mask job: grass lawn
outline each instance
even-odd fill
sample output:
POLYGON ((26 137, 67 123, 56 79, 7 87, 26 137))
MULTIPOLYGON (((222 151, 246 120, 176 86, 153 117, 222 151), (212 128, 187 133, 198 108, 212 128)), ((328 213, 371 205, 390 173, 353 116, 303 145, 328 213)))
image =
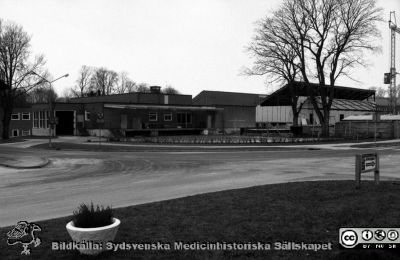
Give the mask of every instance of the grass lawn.
MULTIPOLYGON (((378 186, 374 186, 372 182, 363 182, 360 190, 355 190, 353 181, 326 181, 320 182, 292 183, 261 186, 206 194, 130 207, 115 209, 115 214, 122 222, 116 238, 117 242, 143 243, 156 242, 172 243, 176 241, 193 242, 253 242, 272 243, 280 241, 332 243, 332 251, 238 251, 127 251, 107 252, 100 255, 99 259, 258 259, 400 259, 400 253, 396 251, 339 249, 338 245, 339 227, 399 227, 400 209, 400 182, 383 182, 378 186)), ((71 219, 68 217, 37 222, 43 230, 37 233, 42 240, 42 245, 32 249, 32 255, 22 259, 94 259, 91 257, 81 257, 77 251, 51 251, 50 241, 71 241, 64 225, 71 219)), ((11 246, 6 245, 6 232, 13 227, 0 228, 0 259, 20 259, 21 245, 11 246)))

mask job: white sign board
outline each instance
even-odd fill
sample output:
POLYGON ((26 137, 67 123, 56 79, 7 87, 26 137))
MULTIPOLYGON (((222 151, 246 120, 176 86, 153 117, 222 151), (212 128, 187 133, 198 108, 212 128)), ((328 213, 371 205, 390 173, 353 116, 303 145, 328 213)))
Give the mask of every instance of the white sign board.
POLYGON ((361 167, 361 172, 366 172, 375 170, 377 165, 377 155, 375 154, 362 154, 361 167))
POLYGON ((372 153, 368 154, 356 154, 355 174, 356 188, 360 188, 361 182, 361 173, 369 172, 374 171, 374 176, 375 184, 379 184, 379 157, 377 153, 372 153))

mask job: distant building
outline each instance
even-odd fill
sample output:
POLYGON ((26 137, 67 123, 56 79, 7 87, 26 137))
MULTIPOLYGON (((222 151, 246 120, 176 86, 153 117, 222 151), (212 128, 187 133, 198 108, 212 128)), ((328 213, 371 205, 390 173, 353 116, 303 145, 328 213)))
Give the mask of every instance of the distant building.
MULTIPOLYGON (((192 134, 198 134, 207 129, 213 129, 216 115, 218 110, 215 106, 192 105, 192 95, 162 94, 159 87, 151 87, 151 93, 135 93, 77 98, 70 99, 69 103, 56 102, 54 112, 57 122, 55 129, 55 135, 99 135, 101 130, 101 136, 124 136, 147 135, 192 134)), ((44 136, 49 134, 50 120, 49 104, 32 104, 29 108, 14 108, 10 129, 11 136, 31 135, 44 136)))
POLYGON ((216 114, 214 124, 216 130, 228 133, 232 133, 239 132, 241 128, 254 128, 256 125, 256 107, 265 96, 265 95, 232 92, 214 91, 204 90, 197 95, 193 100, 193 105, 210 106, 214 106, 219 109, 216 114))
MULTIPOLYGON (((378 112, 379 112, 382 114, 392 114, 393 112, 393 107, 392 107, 390 98, 386 97, 377 97, 376 100, 376 104, 378 112)), ((397 100, 397 104, 395 110, 396 110, 396 114, 399 114, 400 112, 400 100, 397 100)))
MULTIPOLYGON (((329 124, 333 125, 338 122, 351 115, 363 115, 375 112, 375 91, 363 89, 335 86, 334 99, 332 104, 330 113, 329 124)), ((293 124, 293 116, 290 98, 290 85, 286 85, 270 95, 261 102, 260 106, 257 106, 257 124, 260 126, 267 124, 278 125, 285 125, 289 126, 293 124)), ((304 104, 300 112, 298 121, 299 125, 320 125, 318 117, 308 97, 309 90, 316 91, 317 94, 323 88, 317 84, 308 84, 301 82, 295 82, 294 85, 299 96, 299 103, 304 102, 304 104)), ((320 108, 322 108, 321 100, 317 96, 317 101, 320 108)))

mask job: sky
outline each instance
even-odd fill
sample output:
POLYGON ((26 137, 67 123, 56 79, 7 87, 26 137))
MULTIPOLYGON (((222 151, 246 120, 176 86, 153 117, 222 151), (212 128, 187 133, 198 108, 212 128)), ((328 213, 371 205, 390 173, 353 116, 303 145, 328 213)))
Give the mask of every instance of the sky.
MULTIPOLYGON (((53 87, 60 94, 75 84, 81 66, 105 67, 118 72, 127 72, 130 78, 137 83, 143 82, 163 87, 170 85, 182 93, 196 95, 203 90, 214 90, 265 94, 277 88, 266 76, 242 76, 243 67, 251 67, 253 61, 246 49, 254 34, 255 22, 268 15, 280 5, 281 0, 34 0, 0 0, 0 18, 14 22, 22 26, 31 37, 31 51, 33 55, 43 54, 47 60, 46 67, 55 78, 68 73, 69 77, 58 80, 53 87)), ((385 22, 379 25, 382 35, 378 42, 383 47, 381 52, 369 57, 370 67, 353 70, 352 75, 358 82, 343 78, 338 81, 338 85, 362 88, 368 88, 373 86, 386 87, 383 83, 383 74, 390 71, 390 31, 388 27, 389 11, 396 11, 400 26, 400 0, 377 0, 378 6, 383 8, 385 22)), ((400 55, 397 55, 396 67, 400 70, 400 55)), ((397 53, 400 53, 400 33, 397 42, 397 53)))

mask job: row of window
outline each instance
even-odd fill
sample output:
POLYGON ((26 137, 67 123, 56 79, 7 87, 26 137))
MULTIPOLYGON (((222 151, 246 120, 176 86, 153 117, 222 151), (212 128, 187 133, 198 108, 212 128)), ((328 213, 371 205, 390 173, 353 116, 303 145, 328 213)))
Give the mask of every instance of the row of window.
MULTIPOLYGON (((156 112, 149 112, 149 121, 155 122, 153 121, 158 121, 158 113, 156 112)), ((164 121, 172 121, 172 114, 170 113, 166 114, 164 114, 164 121)))
POLYGON ((11 116, 11 120, 21 120, 22 117, 22 120, 30 120, 30 113, 28 112, 23 112, 21 113, 13 113, 11 116))
POLYGON ((49 128, 50 124, 50 116, 49 111, 45 110, 41 111, 37 111, 33 112, 33 128, 49 128))
MULTIPOLYGON (((182 113, 177 113, 177 122, 181 124, 191 124, 192 122, 192 114, 188 112, 180 112, 182 113)), ((156 112, 149 112, 149 121, 153 122, 158 121, 158 113, 156 112)), ((172 113, 166 113, 168 114, 164 114, 164 121, 172 121, 172 113)))
MULTIPOLYGON (((19 129, 12 129, 11 134, 12 137, 16 137, 20 136, 20 132, 19 129)), ((30 136, 30 130, 22 130, 21 132, 21 136, 30 136)))
MULTIPOLYGON (((49 126, 49 111, 45 110, 47 111, 37 111, 33 112, 33 127, 36 128, 48 128, 49 126)), ((188 112, 184 112, 180 113, 177 113, 177 119, 178 123, 182 123, 183 124, 188 123, 192 123, 192 114, 188 112)), ((11 120, 20 120, 21 117, 22 119, 23 120, 30 120, 30 113, 28 112, 23 112, 21 113, 13 113, 11 117, 11 120)), ((149 112, 149 121, 153 122, 158 121, 158 113, 156 112, 149 112)), ((164 115, 164 121, 172 121, 172 113, 167 113, 165 114, 164 115)), ((86 111, 85 112, 85 120, 88 121, 90 120, 90 112, 86 111)))

